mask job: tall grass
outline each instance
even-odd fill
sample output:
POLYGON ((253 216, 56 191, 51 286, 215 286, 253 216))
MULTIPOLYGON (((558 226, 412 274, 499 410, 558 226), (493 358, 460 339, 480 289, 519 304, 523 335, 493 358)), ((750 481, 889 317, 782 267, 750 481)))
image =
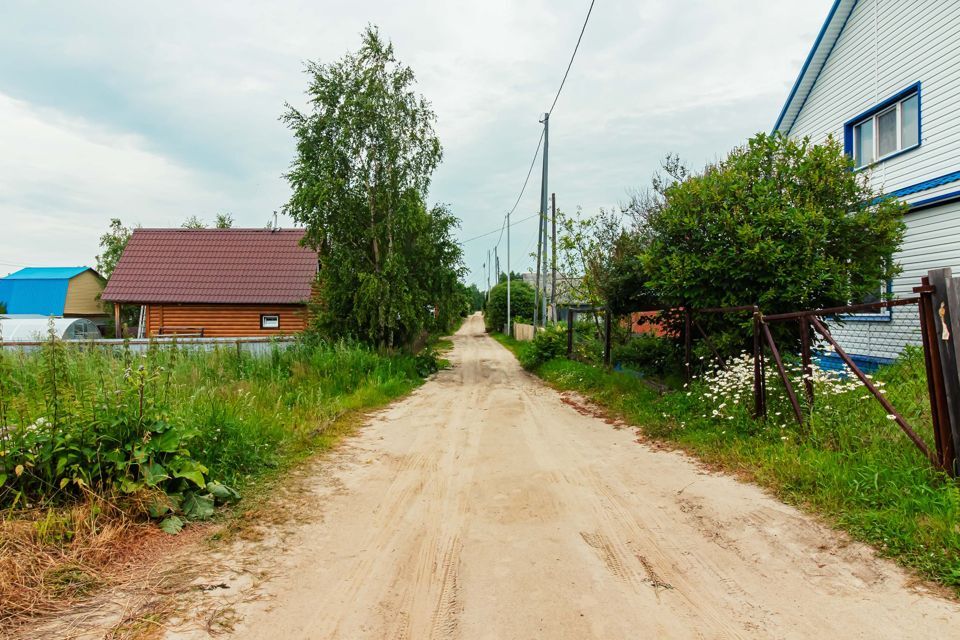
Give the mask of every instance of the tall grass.
POLYGON ((91 493, 132 494, 156 488, 169 495, 208 491, 208 484, 242 485, 289 456, 310 447, 339 414, 401 395, 421 379, 416 357, 401 355, 385 355, 356 344, 323 342, 274 348, 264 356, 249 355, 231 345, 207 351, 177 347, 153 347, 143 353, 68 345, 52 339, 37 352, 0 351, 0 508, 23 508, 62 504, 91 493))
MULTIPOLYGON (((718 383, 718 376, 704 376, 687 385, 662 394, 635 376, 561 358, 535 366, 533 371, 558 389, 578 391, 632 423, 641 426, 646 436, 673 443, 713 464, 747 476, 774 491, 783 500, 827 517, 833 524, 925 576, 960 591, 960 490, 957 483, 932 467, 929 461, 907 438, 873 397, 861 386, 846 378, 818 383, 816 400, 803 427, 798 426, 781 386, 774 380, 768 381, 769 413, 764 421, 751 418, 752 398, 742 384, 718 383)), ((892 403, 932 447, 932 432, 922 353, 909 348, 901 359, 876 373, 875 379, 892 403)), ((528 347, 501 335, 498 339, 517 353, 528 347)))
POLYGON ((341 418, 362 409, 381 405, 413 389, 437 364, 430 352, 421 355, 385 354, 348 342, 301 341, 285 349, 279 345, 256 357, 230 345, 210 351, 155 345, 144 353, 71 345, 52 339, 36 352, 0 351, 0 634, 39 613, 53 614, 110 579, 105 574, 145 547, 160 548, 165 536, 152 522, 168 533, 179 532, 186 522, 212 516, 216 503, 239 499, 239 492, 257 492, 301 458, 331 445, 343 431, 341 418))

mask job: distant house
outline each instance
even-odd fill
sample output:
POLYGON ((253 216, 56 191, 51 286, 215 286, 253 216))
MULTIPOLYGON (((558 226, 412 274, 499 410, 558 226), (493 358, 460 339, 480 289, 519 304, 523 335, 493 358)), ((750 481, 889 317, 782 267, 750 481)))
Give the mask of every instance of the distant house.
MULTIPOLYGON (((912 1, 836 0, 773 129, 794 137, 808 137, 816 144, 831 136, 843 142, 857 169, 867 175, 873 185, 911 206, 905 218, 908 233, 895 258, 904 271, 891 282, 878 282, 875 298, 890 292, 895 296, 908 296, 930 268, 944 267, 960 268, 960 107, 960 17, 955 0, 916 0, 912 1)), ((845 327, 837 327, 834 334, 865 364, 881 365, 896 357, 907 343, 920 341, 916 307, 893 308, 849 317, 845 327)))
POLYGON ((104 279, 90 267, 26 267, 0 279, 0 302, 4 305, 7 315, 23 315, 102 319, 106 317, 99 297, 104 287, 104 279))
POLYGON ((296 333, 304 329, 307 321, 307 306, 318 267, 317 253, 301 245, 304 230, 234 229, 135 229, 103 293, 103 300, 118 304, 115 317, 119 317, 119 305, 135 305, 141 308, 138 335, 148 337, 179 335, 214 337, 245 337, 296 333))
MULTIPOLYGON (((571 306, 582 306, 588 304, 581 300, 582 296, 580 290, 583 278, 566 276, 557 271, 555 279, 552 273, 541 274, 540 291, 544 293, 548 301, 553 300, 553 282, 556 281, 556 311, 548 308, 548 317, 560 322, 566 322, 568 310, 571 306)), ((526 272, 521 275, 522 281, 533 287, 537 286, 536 273, 526 272)))

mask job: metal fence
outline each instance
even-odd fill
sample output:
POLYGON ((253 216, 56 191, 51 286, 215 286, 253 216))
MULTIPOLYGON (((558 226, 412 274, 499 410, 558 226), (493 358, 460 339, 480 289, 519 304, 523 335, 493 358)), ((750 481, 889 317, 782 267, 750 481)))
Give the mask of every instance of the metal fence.
MULTIPOLYGON (((257 356, 268 355, 274 348, 285 349, 296 342, 296 338, 292 336, 279 337, 213 338, 197 338, 171 337, 140 339, 105 339, 83 340, 62 340, 63 343, 77 348, 125 350, 136 353, 144 352, 152 348, 175 348, 200 351, 211 351, 229 348, 235 349, 239 353, 245 353, 257 356)), ((0 343, 3 350, 28 353, 42 348, 46 341, 11 341, 0 343)))
POLYGON ((612 328, 611 323, 612 316, 603 307, 583 306, 572 306, 567 309, 567 358, 576 360, 593 361, 602 360, 605 365, 610 365, 612 328))
POLYGON ((767 416, 767 385, 774 381, 783 388, 795 419, 803 426, 817 399, 817 381, 838 380, 861 385, 867 397, 872 396, 915 446, 937 467, 957 476, 960 447, 960 321, 960 277, 955 282, 949 269, 932 270, 913 291, 917 295, 856 305, 766 315, 757 305, 708 309, 668 308, 631 313, 629 322, 644 327, 642 331, 666 336, 683 343, 682 369, 688 380, 705 373, 735 366, 753 383, 753 414, 758 417, 767 416), (923 374, 930 410, 930 425, 925 415, 907 417, 893 405, 872 375, 878 368, 893 364, 910 348, 921 351, 924 362, 923 374), (936 446, 932 450, 917 431, 932 429, 936 446))

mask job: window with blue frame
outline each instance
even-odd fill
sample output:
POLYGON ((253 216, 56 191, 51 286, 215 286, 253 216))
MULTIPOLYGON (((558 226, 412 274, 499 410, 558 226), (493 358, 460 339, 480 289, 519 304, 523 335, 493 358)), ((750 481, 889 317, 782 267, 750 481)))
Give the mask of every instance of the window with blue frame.
MULTIPOLYGON (((846 315, 844 319, 853 320, 879 321, 883 322, 892 320, 891 307, 883 307, 846 315)), ((887 281, 885 282, 879 282, 875 291, 868 294, 861 299, 857 301, 852 302, 852 304, 869 304, 879 302, 890 299, 892 292, 892 282, 887 281)))
POLYGON ((878 105, 847 122, 844 127, 846 152, 854 159, 855 168, 862 168, 920 146, 921 140, 921 109, 920 82, 899 92, 878 105))

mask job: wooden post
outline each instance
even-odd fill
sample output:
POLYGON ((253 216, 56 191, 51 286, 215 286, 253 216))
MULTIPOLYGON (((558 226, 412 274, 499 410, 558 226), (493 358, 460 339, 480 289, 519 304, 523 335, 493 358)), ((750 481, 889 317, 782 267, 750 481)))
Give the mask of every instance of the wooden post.
POLYGON ((802 371, 805 393, 808 405, 808 409, 812 409, 814 400, 814 389, 812 377, 813 373, 810 338, 810 331, 809 320, 806 316, 802 316, 799 320, 801 336, 801 349, 802 371))
POLYGON ((574 318, 575 312, 573 307, 569 306, 567 310, 567 357, 569 360, 572 356, 573 350, 574 326, 574 318))
POLYGON ((960 333, 960 296, 958 296, 957 285, 950 268, 934 269, 928 272, 929 283, 935 288, 931 297, 935 331, 932 337, 939 353, 953 449, 955 456, 948 463, 953 475, 958 471, 956 452, 960 451, 960 371, 957 366, 960 361, 960 344, 956 338, 960 333))
POLYGON ((611 365, 611 349, 612 343, 611 339, 612 329, 612 314, 609 306, 605 309, 604 332, 604 365, 608 367, 611 365))
POLYGON ((114 311, 115 333, 114 337, 118 339, 122 339, 121 312, 121 304, 117 302, 113 304, 114 311))

